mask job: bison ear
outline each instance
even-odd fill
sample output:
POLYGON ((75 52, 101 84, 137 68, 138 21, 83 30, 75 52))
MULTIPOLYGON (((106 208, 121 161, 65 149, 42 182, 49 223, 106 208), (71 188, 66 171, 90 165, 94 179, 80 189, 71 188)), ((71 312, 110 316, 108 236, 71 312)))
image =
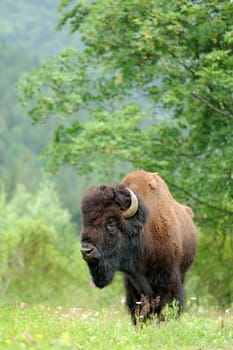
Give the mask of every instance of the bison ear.
POLYGON ((151 173, 150 176, 151 178, 149 182, 149 187, 153 190, 155 190, 157 186, 157 173, 151 173))
POLYGON ((115 193, 114 186, 110 185, 101 185, 99 188, 99 189, 111 198, 114 198, 115 197, 115 193))
POLYGON ((192 208, 191 208, 187 206, 185 206, 185 209, 186 211, 190 216, 192 219, 194 216, 194 214, 192 208))
POLYGON ((105 191, 107 187, 106 185, 102 185, 99 187, 101 191, 105 191))

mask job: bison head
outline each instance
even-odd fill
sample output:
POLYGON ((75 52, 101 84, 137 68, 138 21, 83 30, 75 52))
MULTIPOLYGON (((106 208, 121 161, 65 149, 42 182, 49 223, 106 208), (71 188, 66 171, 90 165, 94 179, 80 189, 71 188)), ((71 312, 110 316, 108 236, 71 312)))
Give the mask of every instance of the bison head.
POLYGON ((91 188, 84 196, 81 203, 82 219, 81 242, 81 252, 84 258, 87 263, 94 282, 97 287, 102 288, 109 284, 112 280, 116 271, 130 272, 134 265, 132 261, 137 255, 141 233, 146 219, 146 209, 141 198, 135 193, 123 184, 113 186, 109 185, 91 188))

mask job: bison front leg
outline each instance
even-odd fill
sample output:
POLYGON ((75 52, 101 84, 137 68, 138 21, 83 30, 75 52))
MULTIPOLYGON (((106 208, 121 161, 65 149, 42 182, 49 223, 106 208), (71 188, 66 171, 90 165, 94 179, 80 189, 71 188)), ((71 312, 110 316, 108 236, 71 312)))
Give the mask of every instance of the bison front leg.
POLYGON ((132 320, 135 325, 139 322, 145 322, 149 320, 154 313, 158 316, 161 310, 160 309, 160 298, 158 295, 156 298, 152 298, 148 292, 149 296, 142 293, 140 294, 137 290, 132 283, 129 278, 125 277, 126 302, 126 304, 128 308, 128 310, 131 315, 132 320))
POLYGON ((140 314, 140 308, 141 310, 140 301, 141 297, 133 285, 130 281, 129 278, 125 277, 124 281, 126 294, 126 305, 131 316, 132 321, 135 326, 137 322, 137 315, 140 314))

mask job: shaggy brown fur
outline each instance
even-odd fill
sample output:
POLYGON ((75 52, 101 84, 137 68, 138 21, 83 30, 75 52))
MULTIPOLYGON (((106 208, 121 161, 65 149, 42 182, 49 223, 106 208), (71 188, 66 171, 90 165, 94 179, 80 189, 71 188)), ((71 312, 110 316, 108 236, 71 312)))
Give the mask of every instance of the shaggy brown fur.
POLYGON ((151 173, 141 170, 130 174, 123 179, 123 183, 125 184, 135 192, 141 195, 145 202, 149 210, 149 216, 145 226, 146 239, 145 240, 148 251, 152 256, 156 256, 156 262, 166 266, 173 265, 173 258, 181 267, 181 271, 185 272, 193 260, 196 250, 196 231, 193 222, 193 212, 191 208, 180 204, 174 199, 169 191, 168 187, 161 177, 156 173, 151 173))
POLYGON ((196 251, 197 244, 196 233, 192 218, 193 216, 192 209, 176 202, 169 191, 165 182, 155 173, 146 172, 142 170, 131 173, 124 178, 121 184, 102 186, 98 188, 91 188, 84 196, 81 204, 83 221, 82 234, 82 251, 96 285, 101 288, 105 286, 111 282, 116 271, 122 271, 125 277, 126 303, 131 314, 133 320, 135 323, 138 312, 146 319, 154 314, 160 315, 162 308, 176 299, 182 309, 183 303, 183 286, 185 273, 193 261, 196 251), (132 189, 139 201, 139 207, 137 213, 129 219, 125 219, 121 213, 130 206, 130 196, 128 188, 132 189))

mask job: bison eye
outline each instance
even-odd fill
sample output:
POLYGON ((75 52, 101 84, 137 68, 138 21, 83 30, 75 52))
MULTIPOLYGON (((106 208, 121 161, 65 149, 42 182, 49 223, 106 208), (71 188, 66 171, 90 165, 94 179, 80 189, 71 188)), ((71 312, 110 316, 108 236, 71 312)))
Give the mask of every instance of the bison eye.
POLYGON ((117 227, 117 224, 115 220, 112 219, 110 220, 106 223, 106 227, 107 229, 110 233, 115 231, 117 227))

